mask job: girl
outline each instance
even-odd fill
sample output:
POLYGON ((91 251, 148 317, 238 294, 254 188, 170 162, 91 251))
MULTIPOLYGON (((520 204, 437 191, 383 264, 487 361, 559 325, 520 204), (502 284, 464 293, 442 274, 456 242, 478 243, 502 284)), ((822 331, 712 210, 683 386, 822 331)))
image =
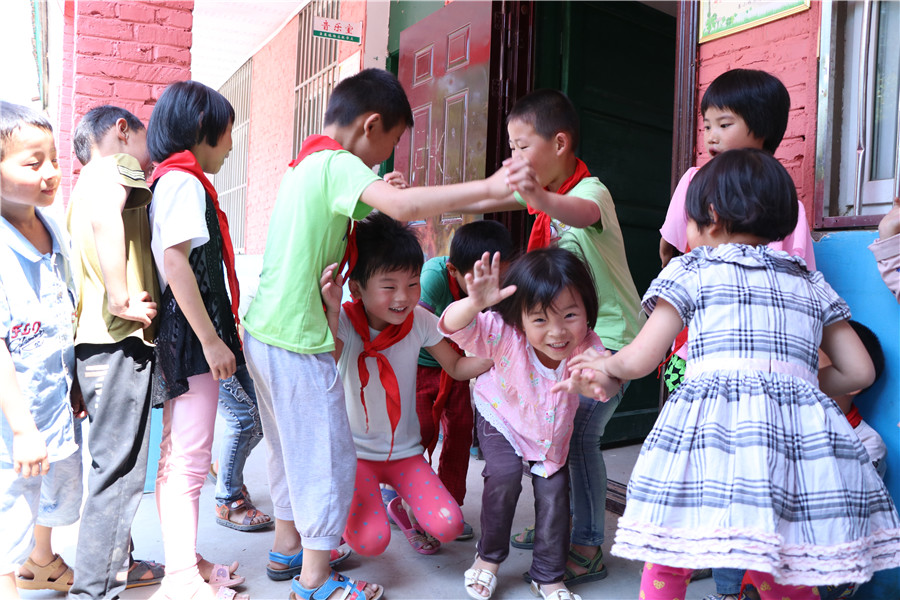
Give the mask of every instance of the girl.
MULTIPOLYGON (((465 350, 494 361, 491 371, 477 379, 474 395, 477 435, 485 457, 483 507, 491 507, 494 512, 482 511, 480 539, 475 563, 465 574, 466 592, 473 599, 490 598, 496 587, 496 572, 509 553, 510 528, 521 489, 522 459, 527 460, 533 475, 536 518, 533 560, 530 570, 532 592, 553 600, 580 600, 579 596, 571 594, 562 582, 569 548, 570 523, 567 457, 578 396, 564 392, 550 393, 550 388, 565 375, 567 358, 591 347, 602 352, 603 346, 593 329, 598 311, 598 300, 588 268, 571 252, 557 248, 532 251, 513 263, 504 279, 505 288, 499 288, 499 252, 491 260, 487 252, 466 277, 468 296, 447 306, 438 328, 465 350), (480 312, 496 304, 496 312, 480 312)), ((619 382, 603 381, 608 398, 618 393, 619 382)))
POLYGON ((813 599, 816 595, 813 585, 868 581, 874 571, 900 565, 900 521, 892 501, 847 420, 831 398, 869 385, 875 376, 870 358, 848 323, 849 309, 817 272, 808 271, 803 260, 764 246, 791 233, 797 210, 796 192, 790 176, 774 157, 757 149, 728 150, 698 171, 687 193, 689 254, 673 260, 651 285, 642 303, 651 316, 634 342, 612 357, 578 356, 572 362, 572 378, 556 388, 594 393, 593 375, 631 379, 653 371, 682 327, 689 323, 689 353, 685 380, 664 407, 632 473, 625 515, 620 519, 613 554, 646 561, 639 596, 645 600, 683 598, 692 567, 744 568, 763 598, 813 599), (817 350, 819 343, 834 364, 817 372, 817 350))
MULTIPOLYGON (((166 576, 156 598, 233 598, 232 586, 243 582, 243 577, 231 578, 232 569, 216 566, 212 572, 222 574, 206 583, 200 572, 212 568, 196 554, 196 542, 199 493, 209 467, 220 379, 228 379, 244 361, 236 328, 236 312, 239 296, 227 220, 218 206, 216 192, 204 173, 218 173, 232 146, 233 107, 222 95, 198 82, 184 81, 168 86, 154 108, 148 130, 148 146, 152 159, 159 163, 155 172, 154 195, 150 208, 151 246, 163 292, 156 352, 156 371, 152 390, 154 406, 163 406, 163 432, 156 493, 166 559, 166 576), (228 274, 228 289, 221 269, 224 261, 228 274)), ((252 507, 231 506, 252 519, 258 515, 252 507)))

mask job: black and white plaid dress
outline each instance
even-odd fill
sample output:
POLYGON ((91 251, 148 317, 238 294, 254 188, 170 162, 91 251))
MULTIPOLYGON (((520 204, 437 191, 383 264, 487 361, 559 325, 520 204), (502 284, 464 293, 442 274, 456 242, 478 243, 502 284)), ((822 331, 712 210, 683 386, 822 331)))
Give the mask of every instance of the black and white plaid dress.
POLYGON ((848 307, 817 272, 808 272, 802 259, 763 247, 728 244, 716 248, 702 247, 671 262, 652 283, 642 302, 646 311, 651 313, 660 297, 672 304, 690 327, 688 364, 685 380, 667 402, 645 442, 629 483, 625 515, 620 519, 612 553, 622 557, 685 568, 732 567, 772 573, 779 584, 818 585, 867 581, 874 571, 900 566, 900 521, 892 501, 855 433, 837 405, 817 388, 818 350, 824 326, 850 318, 848 307))

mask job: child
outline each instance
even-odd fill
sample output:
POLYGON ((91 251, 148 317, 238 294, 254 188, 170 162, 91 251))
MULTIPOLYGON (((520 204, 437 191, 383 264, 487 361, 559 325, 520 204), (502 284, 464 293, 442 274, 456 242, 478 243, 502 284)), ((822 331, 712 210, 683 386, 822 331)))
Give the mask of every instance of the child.
MULTIPOLYGON (((616 351, 633 340, 641 326, 640 301, 628 267, 622 234, 610 192, 575 155, 579 139, 578 113, 569 99, 557 90, 537 90, 518 100, 506 120, 512 157, 508 160, 510 185, 518 194, 492 206, 481 203, 483 210, 508 210, 524 206, 537 215, 528 246, 528 250, 553 245, 570 250, 583 258, 595 280, 599 306, 594 330, 609 350, 616 351)), ((620 402, 629 382, 624 382, 620 393, 604 404, 581 397, 569 452, 572 493, 572 546, 569 553, 565 582, 571 585, 602 579, 607 575, 601 548, 605 534, 607 475, 600 445, 606 426, 620 402)), ((517 548, 531 548, 534 544, 534 528, 527 528, 510 541, 517 548)))
POLYGON ((75 336, 76 365, 90 424, 89 446, 92 459, 76 554, 76 579, 69 597, 82 599, 114 597, 127 587, 161 582, 165 567, 151 561, 134 561, 130 554, 131 525, 141 500, 146 472, 150 418, 150 389, 159 289, 150 248, 150 231, 146 208, 152 197, 143 175, 151 167, 144 124, 126 109, 108 105, 93 108, 79 121, 73 140, 76 156, 84 165, 68 205, 67 220, 75 262, 73 271, 79 298, 75 336))
POLYGON ((162 295, 152 400, 155 406, 163 407, 163 433, 156 494, 166 558, 166 575, 158 595, 162 598, 230 598, 235 593, 225 587, 244 582, 242 577, 231 579, 229 569, 215 567, 214 573, 224 572, 224 581, 217 577, 207 584, 200 572, 200 558, 196 551, 197 519, 200 490, 209 468, 220 380, 229 378, 244 361, 236 329, 237 305, 240 296, 234 271, 234 258, 226 219, 217 202, 216 192, 204 173, 217 174, 232 147, 233 108, 221 94, 197 82, 185 81, 170 85, 161 96, 152 113, 148 133, 148 145, 152 159, 159 163, 155 171, 154 194, 150 208, 151 246, 158 273, 162 295), (223 261, 228 275, 228 289, 222 271, 223 261))
MULTIPOLYGON (((469 381, 454 381, 424 348, 420 353, 416 378, 416 401, 423 445, 431 453, 436 445, 439 431, 443 431, 443 441, 437 474, 439 478, 461 507, 464 502, 474 419, 471 402, 469 381)), ((436 257, 426 261, 422 269, 420 282, 422 295, 419 304, 438 316, 450 303, 466 295, 465 275, 472 272, 475 262, 487 251, 491 256, 498 251, 504 264, 511 259, 513 245, 509 231, 497 221, 479 220, 464 225, 456 231, 452 239, 449 257, 436 257)), ((470 525, 464 522, 464 530, 458 539, 471 539, 474 535, 470 525)))
POLYGON ((630 378, 652 372, 684 324, 690 323, 686 379, 670 398, 643 447, 631 477, 625 514, 619 521, 613 553, 626 558, 646 560, 641 587, 641 599, 683 598, 691 568, 714 566, 745 569, 762 598, 812 599, 817 595, 811 586, 866 581, 874 571, 900 565, 900 517, 847 419, 831 398, 869 385, 874 377, 872 362, 848 323, 849 309, 817 272, 809 272, 802 260, 764 246, 791 233, 798 205, 792 180, 780 163, 765 151, 745 149, 726 152, 700 169, 689 187, 687 197, 689 254, 672 261, 652 284, 643 301, 651 316, 636 340, 613 357, 574 357, 572 381, 560 387, 589 391, 591 370, 609 377, 630 378), (819 341, 833 364, 816 372, 819 341))
POLYGON ((891 209, 881 220, 878 227, 879 237, 868 247, 876 259, 881 276, 888 288, 900 303, 900 198, 895 198, 891 209))
MULTIPOLYGON (((541 249, 526 254, 512 264, 499 288, 500 254, 485 255, 475 265, 473 272, 465 276, 469 296, 450 304, 441 318, 439 329, 468 352, 494 360, 494 368, 477 380, 475 388, 476 428, 485 460, 480 539, 476 561, 465 574, 466 594, 475 599, 490 598, 495 589, 498 566, 508 557, 510 528, 521 489, 522 460, 529 462, 534 490, 536 518, 534 554, 530 572, 532 593, 556 600, 580 600, 580 596, 570 594, 563 581, 569 544, 570 520, 567 457, 578 400, 575 395, 548 391, 564 376, 567 358, 588 348, 604 349, 599 337, 593 332, 597 313, 597 295, 588 268, 572 253, 562 249, 541 249), (496 305, 496 312, 480 313, 483 309, 496 305)), ((607 387, 610 397, 617 394, 620 383, 609 381, 607 387)))
POLYGON ((0 579, 0 598, 18 598, 17 583, 21 588, 68 590, 72 582, 72 571, 50 546, 51 527, 69 525, 78 520, 82 494, 82 475, 79 431, 74 422, 69 393, 76 404, 82 403, 73 378, 75 366, 73 342, 76 294, 71 275, 68 245, 55 221, 38 209, 52 205, 61 178, 51 124, 44 116, 22 106, 0 101, 0 340, 0 405, 3 415, 0 425, 0 579), (21 564, 18 580, 13 572, 21 564))
POLYGON ((350 274, 349 287, 354 300, 341 306, 341 286, 331 279, 337 264, 328 267, 323 275, 323 293, 336 342, 335 357, 344 383, 347 411, 358 459, 351 511, 344 537, 352 548, 365 555, 381 555, 390 540, 390 526, 383 513, 378 483, 388 483, 402 494, 386 508, 414 549, 421 554, 433 554, 443 541, 453 539, 462 532, 463 522, 459 507, 423 457, 419 423, 415 411, 416 365, 420 350, 426 347, 444 369, 457 379, 465 382, 490 368, 490 361, 461 357, 437 331, 437 317, 418 306, 419 280, 423 259, 421 246, 410 228, 381 213, 373 213, 357 225, 358 261, 350 274), (427 532, 436 541, 430 542, 423 533, 427 532))
POLYGON ((383 70, 367 69, 338 83, 329 99, 324 122, 324 134, 308 138, 283 178, 271 219, 258 291, 246 314, 244 343, 250 371, 255 382, 269 454, 268 469, 275 514, 275 538, 268 569, 287 570, 302 562, 300 577, 292 582, 292 593, 299 598, 328 597, 337 590, 371 599, 382 594, 380 586, 352 582, 329 569, 330 551, 337 548, 346 525, 353 491, 356 458, 341 385, 335 385, 338 376, 331 352, 335 349, 319 293, 321 273, 353 247, 353 221, 363 218, 374 208, 404 222, 463 208, 479 199, 507 196, 504 169, 487 179, 431 188, 412 187, 400 190, 377 176, 371 168, 388 158, 404 131, 413 124, 412 113, 403 88, 394 76, 383 70))

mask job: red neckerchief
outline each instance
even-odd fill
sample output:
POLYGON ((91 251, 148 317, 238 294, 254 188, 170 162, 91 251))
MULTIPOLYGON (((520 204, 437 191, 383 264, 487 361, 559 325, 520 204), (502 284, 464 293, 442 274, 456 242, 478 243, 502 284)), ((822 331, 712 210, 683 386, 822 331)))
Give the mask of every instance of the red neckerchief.
POLYGON ((364 305, 358 301, 344 303, 343 308, 354 329, 363 341, 363 349, 357 360, 360 387, 360 396, 366 419, 366 428, 368 432, 368 415, 365 399, 364 390, 369 380, 369 375, 365 362, 366 357, 376 357, 380 380, 385 392, 386 406, 391 428, 391 444, 388 457, 388 461, 394 445, 394 433, 400 418, 402 408, 399 387, 395 373, 390 363, 381 351, 390 347, 408 335, 413 325, 414 315, 412 311, 401 325, 390 324, 376 336, 375 340, 370 340, 369 326, 364 305))
POLYGON ((222 258, 225 265, 228 282, 231 295, 231 308, 236 324, 240 323, 238 312, 240 297, 239 284, 235 269, 234 251, 230 235, 227 217, 220 207, 217 198, 217 192, 202 170, 194 154, 189 149, 171 155, 161 162, 154 170, 154 178, 158 179, 170 171, 179 171, 189 173, 199 180, 207 194, 211 197, 217 216, 222 242, 222 258))
MULTIPOLYGON (((446 371, 441 370, 440 376, 439 389, 436 396, 432 411, 432 417, 434 425, 433 436, 430 440, 422 440, 424 446, 428 453, 430 462, 439 437, 439 427, 443 412, 451 391, 451 387, 455 381, 446 371)), ((460 300, 463 297, 461 288, 457 280, 447 271, 447 279, 450 293, 454 301, 460 300)), ((464 351, 454 342, 448 338, 445 338, 456 352, 462 356, 465 355, 464 351)))
MULTIPOLYGON (((288 164, 290 168, 296 167, 301 161, 311 154, 325 150, 342 150, 344 149, 339 142, 328 136, 324 135, 311 135, 304 140, 300 150, 296 158, 288 164)), ((347 239, 347 245, 337 272, 339 274, 343 272, 346 265, 348 267, 347 276, 351 272, 355 265, 358 253, 357 250, 355 230, 353 227, 353 220, 349 219, 346 237, 347 239)))
POLYGON ((853 404, 850 411, 847 413, 846 417, 849 422, 854 429, 861 423, 862 419, 860 414, 855 404, 853 404))
MULTIPOLYGON (((542 211, 527 206, 528 213, 536 215, 527 246, 527 251, 548 247, 551 239, 551 217, 542 211)), ((579 182, 585 178, 590 177, 590 173, 585 163, 580 159, 576 159, 576 168, 572 175, 564 181, 556 193, 564 195, 573 189, 579 182)))

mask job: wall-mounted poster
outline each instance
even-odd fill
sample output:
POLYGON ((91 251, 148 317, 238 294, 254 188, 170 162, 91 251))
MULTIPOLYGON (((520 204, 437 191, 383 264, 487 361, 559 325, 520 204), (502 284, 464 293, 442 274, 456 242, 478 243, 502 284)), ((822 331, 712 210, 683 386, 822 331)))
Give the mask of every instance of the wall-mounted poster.
POLYGON ((807 10, 810 6, 810 0, 700 0, 700 20, 701 26, 699 38, 699 43, 709 41, 807 10))

